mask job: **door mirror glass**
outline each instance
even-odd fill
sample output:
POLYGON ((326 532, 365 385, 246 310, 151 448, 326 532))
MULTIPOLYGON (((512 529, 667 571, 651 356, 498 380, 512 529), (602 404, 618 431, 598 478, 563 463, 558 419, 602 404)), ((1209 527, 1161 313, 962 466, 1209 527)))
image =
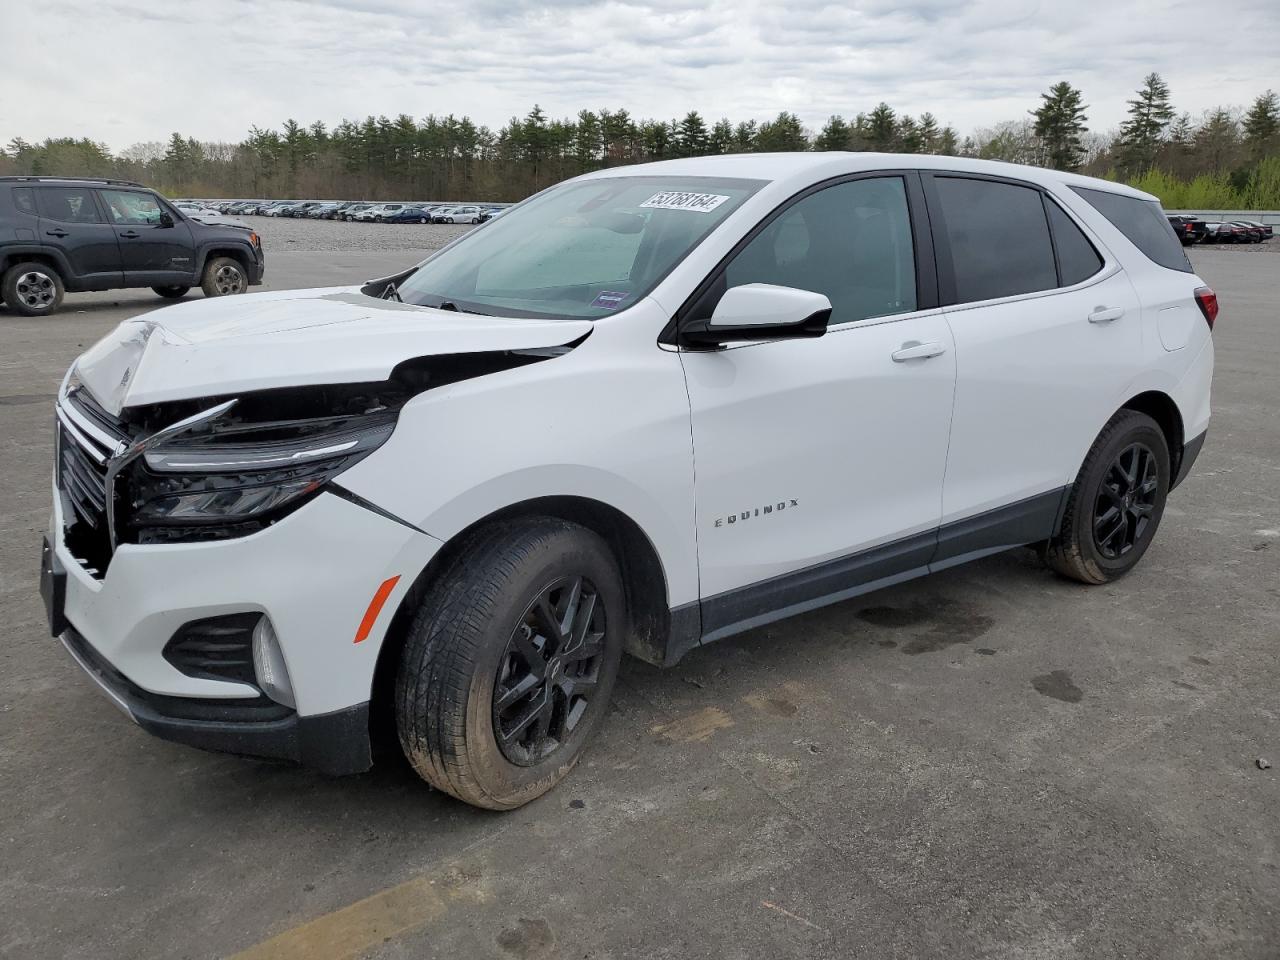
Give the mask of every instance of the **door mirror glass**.
POLYGON ((172 215, 167 211, 161 210, 159 214, 159 225, 162 227, 170 227, 174 226, 174 221, 172 215))
POLYGON ((826 295, 807 290, 762 283, 753 283, 729 288, 720 299, 711 317, 704 321, 691 324, 682 331, 682 339, 699 346, 712 346, 730 342, 823 336, 832 313, 832 304, 826 295))

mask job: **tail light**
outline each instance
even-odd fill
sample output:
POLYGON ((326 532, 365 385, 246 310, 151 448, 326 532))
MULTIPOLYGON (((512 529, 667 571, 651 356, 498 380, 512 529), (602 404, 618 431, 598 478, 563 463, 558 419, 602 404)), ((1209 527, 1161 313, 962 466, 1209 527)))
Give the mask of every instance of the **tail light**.
POLYGON ((1209 286, 1200 286, 1194 292, 1194 298, 1210 329, 1213 329, 1219 310, 1218 300, 1214 291, 1209 286))

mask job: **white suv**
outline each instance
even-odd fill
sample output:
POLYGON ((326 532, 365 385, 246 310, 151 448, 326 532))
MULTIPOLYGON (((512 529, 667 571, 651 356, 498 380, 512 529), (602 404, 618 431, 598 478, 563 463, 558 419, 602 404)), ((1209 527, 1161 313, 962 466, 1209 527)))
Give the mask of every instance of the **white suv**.
POLYGON ((202 747, 297 760, 336 774, 371 766, 371 725, 393 724, 405 754, 427 781, 475 805, 511 809, 545 792, 569 771, 604 715, 622 652, 668 666, 694 646, 1006 548, 1033 543, 1059 573, 1098 584, 1129 571, 1152 542, 1168 495, 1197 458, 1208 423, 1216 297, 1193 273, 1155 198, 1119 185, 1041 169, 943 157, 800 153, 693 159, 601 171, 548 189, 401 274, 358 287, 289 291, 189 303, 124 323, 76 361, 58 395, 58 460, 42 582, 53 631, 116 703, 153 734, 202 747))

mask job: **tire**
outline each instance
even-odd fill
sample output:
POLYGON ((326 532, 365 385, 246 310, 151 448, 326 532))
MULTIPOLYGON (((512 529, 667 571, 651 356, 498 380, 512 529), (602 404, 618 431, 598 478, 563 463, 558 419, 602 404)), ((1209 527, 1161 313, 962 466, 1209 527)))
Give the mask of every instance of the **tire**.
POLYGON ((1058 533, 1051 539, 1045 552, 1046 563, 1059 575, 1096 586, 1116 579, 1132 569, 1144 555, 1158 529, 1170 487, 1171 459, 1165 436, 1154 420, 1145 414, 1126 409, 1117 412, 1105 426, 1089 452, 1072 487, 1058 533))
POLYGON ((451 217, 446 217, 444 221, 445 223, 450 224, 454 224, 455 220, 451 217))
POLYGON ((425 218, 419 218, 418 221, 419 224, 427 224, 429 221, 425 218))
POLYGON ((151 289, 158 295, 167 299, 179 299, 185 296, 190 290, 189 286, 174 285, 172 286, 156 286, 151 289))
POLYGON ((11 267, 0 282, 0 298, 12 310, 20 315, 29 317, 46 316, 55 312, 62 301, 64 294, 63 282, 57 270, 43 263, 35 262, 20 262, 11 267))
POLYGON ((402 750, 418 774, 433 786, 473 806, 497 810, 514 809, 549 791, 571 770, 606 713, 621 654, 626 615, 623 587, 616 561, 602 538, 581 526, 554 518, 536 518, 481 528, 429 586, 409 628, 396 679, 395 716, 402 750), (576 581, 579 585, 578 617, 567 639, 546 624, 566 613, 576 581), (560 643, 572 649, 579 630, 584 638, 599 634, 589 658, 559 658, 560 643), (531 683, 526 692, 499 711, 495 697, 531 683), (545 598, 554 612, 546 618, 535 613, 540 598, 545 598), (551 671, 551 685, 536 670, 551 671), (580 602, 584 597, 595 597, 589 608, 580 602), (550 696, 550 709, 538 708, 550 696))
POLYGON ((243 266, 237 260, 227 257, 217 257, 210 260, 206 265, 202 276, 201 287, 206 297, 214 297, 246 293, 249 285, 249 278, 243 266))
POLYGON ((471 221, 472 225, 478 225, 481 221, 479 217, 473 217, 471 221))

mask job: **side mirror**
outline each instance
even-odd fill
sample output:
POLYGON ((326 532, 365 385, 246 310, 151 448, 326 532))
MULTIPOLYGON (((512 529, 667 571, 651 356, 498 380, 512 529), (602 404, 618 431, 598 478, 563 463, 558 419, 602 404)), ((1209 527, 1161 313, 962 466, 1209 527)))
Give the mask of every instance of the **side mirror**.
POLYGON ((174 227, 174 220, 171 214, 167 211, 162 210, 159 215, 159 225, 162 227, 174 227))
POLYGON ((825 334, 833 307, 826 295, 796 288, 756 283, 729 288, 721 297, 711 317, 683 328, 680 334, 682 341, 695 346, 713 347, 732 342, 819 337, 825 334))

